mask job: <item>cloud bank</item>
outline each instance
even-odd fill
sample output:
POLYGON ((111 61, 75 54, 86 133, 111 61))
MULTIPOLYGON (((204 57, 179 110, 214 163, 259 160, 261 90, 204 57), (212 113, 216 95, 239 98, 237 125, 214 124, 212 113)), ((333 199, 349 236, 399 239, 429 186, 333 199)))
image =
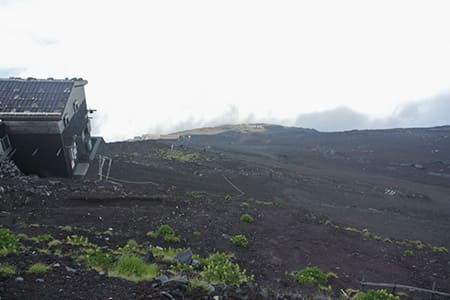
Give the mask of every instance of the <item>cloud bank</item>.
MULTIPOLYGON (((289 119, 283 119, 274 117, 270 115, 257 117, 253 114, 245 114, 239 111, 239 107, 231 105, 221 114, 212 118, 198 118, 194 115, 186 117, 179 122, 163 123, 148 130, 150 131, 141 133, 171 133, 196 128, 215 126, 226 124, 255 123, 265 123, 308 128, 312 128, 322 131, 341 131, 357 129, 380 129, 404 127, 426 127, 450 125, 450 91, 426 99, 407 103, 399 106, 390 114, 384 117, 375 118, 367 114, 355 111, 348 107, 340 106, 333 109, 309 113, 298 114, 297 118, 289 119)), ((95 124, 101 128, 101 119, 95 124)))
POLYGON ((334 109, 299 115, 293 124, 295 126, 311 128, 323 131, 339 131, 357 129, 378 129, 398 127, 422 127, 446 125, 450 124, 450 92, 445 92, 424 100, 411 102, 397 107, 392 114, 381 118, 374 118, 367 114, 357 112, 347 107, 338 107, 334 109))

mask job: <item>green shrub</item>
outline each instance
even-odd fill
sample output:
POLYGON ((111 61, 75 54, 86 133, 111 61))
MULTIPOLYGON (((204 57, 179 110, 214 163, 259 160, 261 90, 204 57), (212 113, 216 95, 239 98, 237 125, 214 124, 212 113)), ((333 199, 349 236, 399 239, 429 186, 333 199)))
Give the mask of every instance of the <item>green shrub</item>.
POLYGON ((48 272, 52 267, 43 263, 36 263, 32 265, 31 265, 28 270, 27 272, 31 274, 44 274, 48 272))
POLYGON ((418 240, 414 240, 412 241, 408 241, 412 244, 415 245, 418 250, 423 250, 425 247, 426 246, 422 241, 418 240))
POLYGON ((66 226, 59 226, 59 230, 60 229, 67 232, 71 232, 72 230, 72 226, 68 225, 64 225, 66 226))
POLYGON ((182 252, 186 250, 184 249, 177 249, 169 247, 168 248, 164 248, 151 246, 149 248, 155 257, 164 255, 165 256, 176 256, 177 254, 182 252))
POLYGON ((245 248, 248 247, 248 240, 245 235, 240 234, 238 235, 232 236, 230 240, 232 244, 236 245, 236 246, 245 248))
POLYGON ((109 236, 113 236, 113 232, 111 230, 107 230, 100 233, 100 234, 109 236))
POLYGON ((185 193, 185 196, 190 198, 194 198, 195 199, 201 197, 201 194, 199 192, 193 191, 189 191, 185 193))
POLYGON ((20 252, 23 246, 22 245, 19 241, 19 239, 8 229, 0 229, 0 256, 5 256, 11 253, 15 253, 16 254, 20 252))
POLYGON ((49 241, 48 244, 47 244, 49 248, 61 245, 63 243, 59 240, 55 239, 56 240, 49 241))
POLYGON ((433 252, 438 253, 449 253, 448 249, 445 247, 441 247, 433 246, 432 249, 433 252))
POLYGON ((75 235, 71 235, 66 237, 66 243, 70 245, 88 247, 86 246, 91 246, 91 244, 88 239, 87 237, 75 235))
POLYGON ((16 238, 19 240, 28 240, 29 238, 29 236, 27 234, 23 233, 18 233, 17 235, 16 233, 16 238))
POLYGON ((361 231, 359 229, 351 227, 345 227, 344 230, 357 233, 361 233, 361 231))
POLYGON ((205 279, 211 282, 216 284, 221 283, 227 285, 239 286, 243 283, 253 281, 253 276, 247 276, 245 270, 241 271, 241 270, 238 264, 232 262, 233 256, 228 254, 220 253, 216 253, 209 256, 205 262, 205 266, 201 274, 205 279))
POLYGON ((44 235, 39 235, 35 237, 30 238, 30 240, 37 242, 46 242, 54 239, 52 235, 50 234, 42 234, 44 235))
POLYGON ((195 231, 194 230, 193 235, 199 237, 197 236, 201 236, 201 232, 199 231, 195 231))
POLYGON ((382 237, 379 235, 374 234, 373 236, 372 234, 372 238, 378 241, 381 241, 382 237))
POLYGON ((156 232, 151 231, 147 233, 147 236, 153 238, 162 237, 165 241, 170 242, 179 242, 179 240, 180 240, 178 236, 176 236, 175 232, 172 227, 166 224, 162 225, 161 225, 156 232))
POLYGON ((303 285, 310 286, 319 286, 327 284, 329 280, 333 278, 337 278, 336 274, 331 272, 327 273, 327 274, 323 272, 320 268, 319 268, 315 266, 311 267, 307 267, 299 271, 294 274, 294 278, 303 285))
POLYGON ((113 265, 114 261, 113 260, 112 254, 107 252, 103 252, 100 248, 96 248, 94 249, 87 249, 85 250, 85 254, 80 257, 83 261, 84 260, 87 266, 94 269, 98 271, 105 270, 109 268, 113 265))
POLYGON ((140 255, 142 256, 146 254, 147 252, 143 247, 138 244, 135 240, 131 239, 122 247, 120 247, 114 251, 114 254, 120 255, 125 254, 136 255, 140 255))
POLYGON ((249 223, 253 223, 254 221, 253 217, 249 214, 245 213, 246 214, 242 214, 240 218, 241 221, 249 223))
POLYGON ((17 270, 15 266, 4 264, 6 265, 0 265, 0 277, 5 278, 11 277, 15 275, 17 272, 17 270))
POLYGON ((152 279, 158 276, 158 266, 155 264, 146 264, 141 257, 136 256, 132 255, 122 255, 109 273, 110 276, 116 277, 120 277, 135 282, 152 279))
POLYGON ((248 208, 250 206, 249 203, 245 202, 242 202, 240 205, 241 208, 248 208))
POLYGON ((370 290, 366 292, 358 292, 354 297, 353 295, 352 300, 400 300, 400 296, 395 296, 391 294, 385 290, 370 290))
POLYGON ((404 252, 404 256, 410 257, 414 256, 414 252, 411 250, 405 250, 404 252))
POLYGON ((196 162, 205 160, 209 160, 198 152, 188 152, 177 150, 160 149, 158 152, 159 156, 163 159, 168 160, 172 160, 180 162, 196 162))
POLYGON ((268 206, 272 206, 273 204, 273 202, 268 201, 254 200, 254 203, 258 205, 268 206))
POLYGON ((189 284, 188 291, 192 292, 196 289, 200 289, 203 292, 208 292, 210 288, 210 286, 207 281, 201 280, 196 278, 193 278, 189 279, 189 284))

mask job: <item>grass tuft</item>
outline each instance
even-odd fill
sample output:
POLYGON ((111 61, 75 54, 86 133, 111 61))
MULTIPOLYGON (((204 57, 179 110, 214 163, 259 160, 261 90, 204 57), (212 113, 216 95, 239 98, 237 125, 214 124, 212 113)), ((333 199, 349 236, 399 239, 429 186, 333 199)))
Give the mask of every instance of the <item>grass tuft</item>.
POLYGON ((110 276, 114 277, 118 277, 123 278, 135 282, 152 279, 158 276, 159 270, 157 264, 146 264, 141 257, 132 255, 122 255, 109 273, 110 276))
POLYGON ((245 213, 246 214, 242 214, 240 217, 240 220, 247 223, 252 223, 254 222, 254 218, 249 214, 245 213))
POLYGON ((447 248, 442 246, 443 247, 433 246, 432 249, 433 252, 436 253, 449 253, 448 249, 447 248))
POLYGON ((240 207, 243 208, 249 208, 250 204, 249 206, 249 203, 245 202, 241 202, 243 203, 240 203, 240 207))
POLYGON ((209 256, 205 263, 205 267, 201 274, 205 279, 211 282, 216 284, 221 283, 226 285, 239 286, 243 283, 253 282, 253 276, 247 276, 245 270, 241 270, 238 264, 232 262, 233 255, 222 253, 216 253, 209 256))
POLYGON ((181 162, 197 162, 206 160, 210 160, 198 152, 188 152, 177 150, 161 149, 158 151, 158 155, 163 159, 167 160, 171 160, 181 162))
POLYGON ((400 296, 395 296, 385 290, 368 290, 370 291, 362 292, 358 292, 354 297, 353 295, 352 300, 400 300, 400 296))
POLYGON ((172 227, 166 224, 164 224, 160 226, 156 232, 151 231, 147 233, 147 236, 153 238, 162 237, 165 241, 170 242, 180 242, 180 237, 176 236, 175 232, 172 227))
POLYGON ((230 240, 231 242, 231 243, 239 247, 247 248, 248 246, 248 240, 246 236, 242 234, 241 234, 233 236, 230 240))
POLYGON ((3 278, 8 278, 13 276, 17 273, 17 269, 16 267, 12 265, 4 264, 5 265, 0 265, 0 277, 3 278))
POLYGON ((67 225, 63 226, 59 226, 58 228, 62 230, 67 232, 71 232, 73 228, 71 227, 73 226, 67 225))
POLYGON ((0 229, 0 256, 5 256, 12 253, 15 254, 19 253, 23 247, 16 235, 15 235, 8 229, 3 229, 0 229))
POLYGON ((31 274, 44 274, 51 270, 52 267, 43 263, 36 263, 32 265, 31 265, 28 270, 27 272, 31 274))
POLYGON ((315 266, 311 267, 307 267, 299 271, 294 274, 294 279, 299 282, 303 285, 308 286, 321 286, 327 284, 330 279, 337 278, 336 274, 331 272, 327 273, 325 273, 319 268, 315 266))

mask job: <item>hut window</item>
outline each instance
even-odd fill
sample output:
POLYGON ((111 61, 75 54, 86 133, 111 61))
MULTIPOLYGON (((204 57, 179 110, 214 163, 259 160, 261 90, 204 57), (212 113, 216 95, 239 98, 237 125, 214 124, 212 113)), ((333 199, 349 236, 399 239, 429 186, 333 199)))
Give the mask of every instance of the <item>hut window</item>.
POLYGON ((69 123, 70 119, 69 121, 69 117, 67 113, 64 115, 63 121, 66 128, 67 127, 69 123))
POLYGON ((9 138, 10 137, 6 136, 2 138, 1 141, 1 145, 4 151, 8 150, 10 147, 10 143, 9 138))
POLYGON ((74 112, 77 112, 79 108, 79 106, 78 101, 75 100, 73 104, 73 108, 74 112))

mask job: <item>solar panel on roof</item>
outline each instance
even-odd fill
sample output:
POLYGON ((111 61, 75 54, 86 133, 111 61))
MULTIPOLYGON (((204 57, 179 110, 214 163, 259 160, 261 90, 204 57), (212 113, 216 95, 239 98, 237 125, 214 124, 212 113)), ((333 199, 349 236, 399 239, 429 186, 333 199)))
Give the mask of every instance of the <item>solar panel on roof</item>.
POLYGON ((28 80, 0 80, 0 111, 3 115, 7 115, 8 112, 12 113, 21 112, 46 113, 62 113, 67 102, 71 91, 74 85, 74 81, 50 81, 28 80))

